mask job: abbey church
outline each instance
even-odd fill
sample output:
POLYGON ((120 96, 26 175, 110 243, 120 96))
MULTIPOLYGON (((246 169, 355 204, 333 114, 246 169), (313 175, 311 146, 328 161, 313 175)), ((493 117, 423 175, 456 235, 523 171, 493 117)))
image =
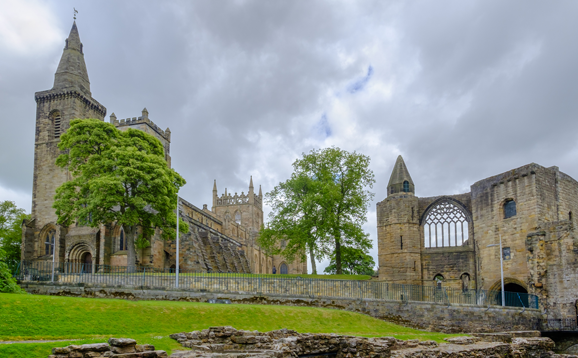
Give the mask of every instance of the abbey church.
POLYGON ((514 293, 508 297, 514 301, 506 304, 524 306, 524 296, 515 293, 531 293, 539 296, 540 306, 549 317, 576 319, 578 312, 578 234, 576 230, 578 207, 578 182, 554 166, 547 168, 533 163, 475 182, 467 193, 427 197, 415 197, 415 186, 403 158, 399 156, 394 166, 387 188, 387 198, 377 204, 377 220, 379 263, 379 278, 389 282, 454 288, 467 294, 473 290, 501 291, 501 267, 503 267, 504 291, 514 293))
MULTIPOLYGON (((71 178, 71 174, 54 164, 60 152, 57 146, 61 135, 68 129, 70 121, 77 118, 94 118, 104 121, 107 109, 92 96, 81 40, 75 22, 67 39, 60 62, 56 71, 53 89, 35 93, 37 103, 34 157, 34 171, 31 219, 23 224, 22 250, 22 261, 40 261, 66 263, 71 267, 87 272, 95 272, 99 267, 127 265, 127 241, 124 236, 123 228, 112 223, 96 228, 81 226, 64 227, 56 224, 57 217, 52 207, 56 188, 71 178)), ((189 232, 181 236, 179 262, 182 270, 200 272, 271 273, 274 264, 279 273, 301 274, 307 272, 306 262, 286 262, 280 257, 267 255, 256 242, 258 231, 263 223, 262 192, 261 187, 257 193, 250 177, 247 193, 219 193, 215 180, 211 209, 205 204, 202 209, 179 197, 180 217, 189 224, 189 232)), ((174 241, 164 241, 157 235, 151 239, 148 247, 137 250, 137 265, 154 269, 168 269, 176 267, 176 246, 174 241)), ((155 136, 163 144, 167 165, 171 165, 170 149, 171 133, 168 128, 163 130, 151 120, 146 107, 138 117, 119 119, 112 113, 109 121, 120 130, 131 128, 141 130, 155 136)))

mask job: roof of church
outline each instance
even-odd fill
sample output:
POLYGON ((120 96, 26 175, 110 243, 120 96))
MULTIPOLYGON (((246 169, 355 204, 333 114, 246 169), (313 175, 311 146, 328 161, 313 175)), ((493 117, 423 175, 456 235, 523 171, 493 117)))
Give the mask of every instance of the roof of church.
POLYGON ((76 24, 74 21, 69 36, 66 41, 62 56, 55 75, 53 90, 77 89, 87 96, 91 96, 89 79, 83 53, 83 48, 76 24))
POLYGON ((404 161, 401 155, 399 155, 394 166, 388 185, 388 187, 393 185, 400 184, 407 180, 410 184, 414 184, 404 161))

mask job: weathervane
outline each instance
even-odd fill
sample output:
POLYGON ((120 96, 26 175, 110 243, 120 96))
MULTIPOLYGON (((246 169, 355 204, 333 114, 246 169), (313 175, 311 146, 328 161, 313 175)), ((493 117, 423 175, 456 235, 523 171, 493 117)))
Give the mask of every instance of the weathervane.
POLYGON ((73 6, 74 12, 73 19, 76 20, 76 17, 78 12, 73 6))

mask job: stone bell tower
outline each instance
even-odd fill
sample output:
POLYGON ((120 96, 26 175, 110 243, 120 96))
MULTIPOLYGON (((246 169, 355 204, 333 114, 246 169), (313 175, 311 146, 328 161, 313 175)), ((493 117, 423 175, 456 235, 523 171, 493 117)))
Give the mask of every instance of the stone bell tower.
POLYGON ((405 163, 400 154, 396 161, 387 188, 387 198, 377 204, 378 248, 379 274, 380 280, 386 280, 390 282, 399 282, 417 284, 421 284, 421 246, 420 227, 418 213, 418 199, 415 195, 415 187, 405 163))
MULTIPOLYGON (((75 21, 69 35, 65 42, 62 56, 55 74, 53 89, 34 93, 37 105, 35 135, 33 190, 31 218, 23 235, 22 260, 34 259, 47 255, 39 237, 48 229, 56 231, 56 237, 63 240, 64 234, 56 224, 56 215, 53 206, 55 191, 61 184, 70 179, 70 173, 54 164, 61 151, 58 148, 60 137, 70 126, 70 121, 76 118, 93 118, 104 120, 107 109, 91 96, 89 79, 84 58, 83 47, 75 21)), ((63 254, 56 245, 56 253, 62 260, 63 254)))

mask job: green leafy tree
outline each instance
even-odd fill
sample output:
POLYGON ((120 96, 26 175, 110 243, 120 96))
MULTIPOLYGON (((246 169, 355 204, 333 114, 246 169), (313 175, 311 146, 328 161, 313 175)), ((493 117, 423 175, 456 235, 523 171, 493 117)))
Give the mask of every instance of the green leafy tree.
POLYGON ((321 207, 312 199, 316 198, 312 194, 318 190, 319 183, 303 173, 293 173, 291 178, 275 187, 271 192, 266 194, 265 200, 272 210, 269 215, 270 221, 260 232, 259 241, 261 247, 271 254, 282 255, 287 261, 292 262, 298 257, 302 260, 306 260, 306 253, 309 253, 313 274, 317 273, 315 260, 326 256, 330 249, 318 234, 317 230, 322 217, 321 207))
POLYGON ((335 256, 336 274, 342 274, 341 247, 346 246, 366 250, 371 247, 369 235, 362 230, 362 226, 367 220, 368 205, 374 194, 365 189, 371 188, 375 182, 373 173, 369 168, 370 157, 355 152, 351 153, 334 147, 312 151, 293 163, 294 172, 289 180, 280 184, 271 192, 266 195, 266 202, 272 206, 269 225, 260 237, 260 242, 265 248, 286 255, 309 247, 311 256, 313 252, 321 256, 331 253, 335 256), (280 240, 287 240, 289 249, 280 249, 280 240))
POLYGON ((14 263, 20 260, 21 252, 22 228, 22 223, 24 219, 28 219, 30 216, 25 213, 24 209, 18 208, 14 202, 10 201, 2 201, 0 204, 0 248, 4 250, 6 262, 11 266, 14 263))
MULTIPOLYGON (((342 272, 346 274, 357 275, 368 275, 373 276, 374 272, 375 262, 372 256, 369 255, 361 249, 349 247, 342 247, 341 251, 342 255, 342 272)), ((336 274, 337 272, 336 268, 335 255, 332 255, 330 265, 325 268, 324 272, 330 274, 336 274)))
MULTIPOLYGON (((176 234, 176 207, 178 190, 185 184, 185 180, 175 171, 167 166, 161 141, 142 131, 131 129, 119 131, 111 124, 95 119, 71 120, 71 126, 61 138, 59 148, 63 153, 57 159, 56 164, 70 171, 72 178, 57 189, 54 204, 59 224, 68 226, 74 223, 93 227, 114 222, 124 228, 128 245, 127 266, 134 267, 136 263, 135 241, 139 227, 144 238, 150 238, 157 229, 161 230, 163 239, 173 239, 176 234)), ((188 225, 181 220, 180 231, 188 232, 188 225)))
POLYGON ((0 248, 0 293, 21 293, 25 292, 17 285, 16 279, 12 275, 12 271, 7 263, 7 256, 5 252, 1 246, 0 248))

